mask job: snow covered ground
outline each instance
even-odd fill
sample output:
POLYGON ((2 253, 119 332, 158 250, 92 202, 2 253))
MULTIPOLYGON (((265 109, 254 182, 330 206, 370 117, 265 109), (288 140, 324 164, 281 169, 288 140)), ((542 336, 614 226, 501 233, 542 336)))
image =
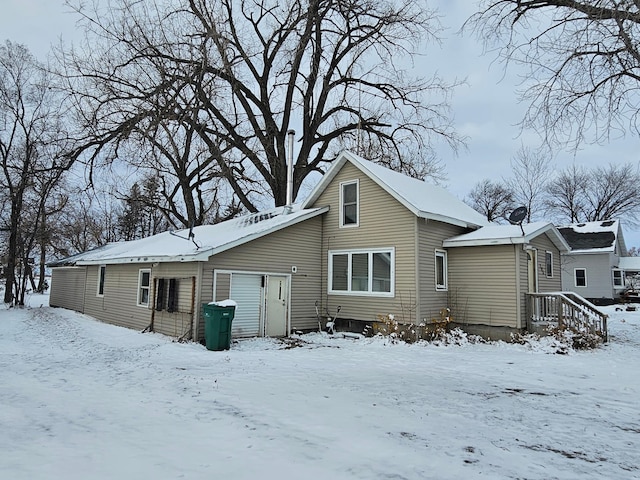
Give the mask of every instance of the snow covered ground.
POLYGON ((299 345, 262 338, 234 343, 230 352, 210 352, 200 345, 174 343, 170 338, 118 328, 69 311, 47 308, 47 297, 32 296, 34 308, 0 310, 0 479, 13 479, 515 479, 640 479, 640 312, 617 312, 610 306, 610 343, 599 350, 559 355, 548 341, 526 345, 465 343, 457 346, 392 344, 382 339, 345 339, 313 334, 300 337, 299 345))

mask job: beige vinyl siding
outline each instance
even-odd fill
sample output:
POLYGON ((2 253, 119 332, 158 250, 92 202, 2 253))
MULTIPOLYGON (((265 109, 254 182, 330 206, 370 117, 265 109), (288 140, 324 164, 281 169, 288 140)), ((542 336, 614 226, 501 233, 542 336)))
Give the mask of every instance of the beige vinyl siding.
POLYGON ((327 307, 331 315, 335 314, 337 306, 341 307, 340 318, 369 321, 376 320, 379 315, 394 314, 399 321, 411 321, 415 317, 417 277, 416 273, 417 221, 415 215, 391 196, 366 175, 350 163, 346 163, 341 170, 318 198, 314 206, 330 206, 330 211, 323 216, 322 274, 323 310, 327 307), (328 294, 328 252, 337 250, 380 249, 383 248, 395 248, 395 293, 394 297, 328 294), (340 228, 340 182, 359 180, 359 226, 340 228))
POLYGON ((213 299, 217 301, 228 299, 230 295, 231 283, 231 273, 218 273, 216 279, 215 289, 216 289, 213 299))
MULTIPOLYGON (((432 220, 418 219, 419 247, 419 302, 417 314, 420 321, 428 321, 440 318, 440 310, 449 306, 449 293, 452 287, 450 276, 448 280, 448 291, 436 291, 435 278, 435 250, 444 250, 441 243, 446 239, 464 233, 464 228, 432 220)), ((446 257, 449 258, 449 252, 446 257)))
POLYGON ((513 249, 522 249, 521 244, 500 246, 456 247, 448 250, 450 306, 455 323, 513 327, 518 327, 518 313, 516 305, 517 290, 516 281, 516 256, 513 249))
POLYGON ((52 269, 52 274, 50 294, 50 306, 66 308, 72 310, 83 313, 84 308, 85 279, 87 272, 87 267, 57 267, 52 269))
POLYGON ((152 269, 150 264, 126 264, 122 265, 107 265, 105 273, 104 296, 97 296, 97 289, 99 265, 87 266, 87 277, 85 291, 85 313, 101 321, 137 330, 142 330, 150 324, 151 310, 137 305, 137 297, 139 269, 144 268, 152 269))
MULTIPOLYGON (((320 300, 321 254, 321 235, 322 221, 320 217, 315 217, 213 256, 203 266, 202 302, 209 302, 213 300, 213 269, 262 274, 274 274, 291 275, 291 309, 290 314, 292 331, 301 330, 317 329, 317 319, 315 311, 315 301, 320 300), (296 273, 292 273, 292 266, 298 267, 296 273)), ((218 278, 216 301, 228 299, 229 287, 228 274, 218 278)), ((198 335, 201 339, 204 334, 201 311, 198 335)))
POLYGON ((556 292, 562 290, 560 255, 559 251, 546 234, 542 234, 531 241, 531 246, 537 249, 538 253, 538 263, 537 267, 538 277, 538 288, 540 292, 556 292), (552 252, 553 260, 553 273, 552 277, 546 277, 546 266, 545 253, 548 251, 552 252))
POLYGON ((162 311, 154 311, 153 331, 175 337, 181 337, 191 330, 192 314, 197 315, 200 307, 196 303, 196 298, 192 298, 198 290, 198 264, 191 262, 183 263, 161 263, 152 268, 151 295, 150 308, 154 305, 154 301, 157 296, 157 292, 153 292, 155 279, 165 278, 165 299, 162 311), (168 279, 177 279, 177 310, 169 313, 166 308, 169 285, 168 279), (192 293, 193 282, 195 278, 195 288, 192 293))

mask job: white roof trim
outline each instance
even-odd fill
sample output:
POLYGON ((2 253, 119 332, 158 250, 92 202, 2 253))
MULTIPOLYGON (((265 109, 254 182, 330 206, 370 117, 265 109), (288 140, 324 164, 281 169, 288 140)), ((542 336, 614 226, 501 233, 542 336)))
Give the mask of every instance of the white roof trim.
POLYGON ((571 250, 569 246, 557 229, 552 223, 537 222, 535 223, 522 225, 525 234, 516 235, 518 232, 522 232, 519 225, 494 225, 483 227, 475 231, 447 239, 443 241, 443 247, 449 248, 497 245, 522 244, 528 244, 535 238, 543 234, 547 233, 556 247, 562 252, 571 250))

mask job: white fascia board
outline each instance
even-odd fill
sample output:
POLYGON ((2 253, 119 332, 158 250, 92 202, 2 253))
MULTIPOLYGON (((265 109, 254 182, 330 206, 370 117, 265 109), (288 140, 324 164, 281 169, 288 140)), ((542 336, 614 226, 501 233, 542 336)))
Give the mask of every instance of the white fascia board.
POLYGON ((429 212, 419 211, 414 212, 418 217, 441 222, 457 226, 468 228, 480 228, 484 225, 479 225, 474 223, 466 222, 466 221, 450 217, 429 212))
POLYGON ((597 250, 592 249, 588 250, 571 250, 561 254, 566 255, 590 255, 607 254, 611 254, 613 253, 613 249, 603 249, 597 250))
POLYGON ((101 265, 124 264, 137 264, 160 263, 181 263, 198 261, 195 257, 188 255, 180 255, 176 256, 144 256, 126 257, 103 259, 98 259, 79 261, 74 264, 80 266, 91 265, 101 265))
POLYGON ((520 235, 519 237, 509 237, 489 239, 475 239, 455 241, 447 240, 443 240, 443 247, 455 247, 478 246, 503 245, 524 244, 530 242, 520 235))

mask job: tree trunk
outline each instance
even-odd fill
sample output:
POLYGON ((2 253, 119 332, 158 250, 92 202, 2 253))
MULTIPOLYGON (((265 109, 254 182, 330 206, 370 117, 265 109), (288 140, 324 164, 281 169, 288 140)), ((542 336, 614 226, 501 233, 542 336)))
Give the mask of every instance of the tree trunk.
POLYGON ((20 209, 16 202, 12 201, 11 209, 9 242, 7 256, 7 264, 4 303, 11 304, 14 299, 14 288, 16 278, 15 276, 16 262, 18 246, 18 241, 19 213, 20 209))

